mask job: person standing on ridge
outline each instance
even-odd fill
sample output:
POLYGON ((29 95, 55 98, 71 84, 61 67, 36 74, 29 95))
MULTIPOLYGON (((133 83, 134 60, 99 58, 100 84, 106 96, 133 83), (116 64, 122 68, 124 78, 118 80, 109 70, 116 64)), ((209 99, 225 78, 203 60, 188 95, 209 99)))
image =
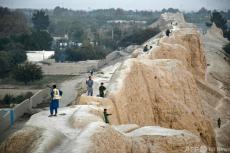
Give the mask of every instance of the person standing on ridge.
POLYGON ((109 124, 109 121, 108 116, 109 116, 113 114, 108 114, 107 111, 107 109, 104 109, 104 113, 103 111, 105 123, 109 124))
POLYGON ((93 96, 93 83, 94 83, 92 79, 91 80, 91 76, 90 75, 88 80, 86 80, 87 88, 87 95, 89 96, 93 96))
POLYGON ((102 82, 100 87, 99 88, 99 95, 100 97, 104 97, 104 92, 106 89, 107 88, 102 85, 105 83, 102 82))
POLYGON ((145 45, 145 46, 143 50, 145 52, 149 51, 148 50, 148 45, 145 45))
POLYGON ((57 86, 55 85, 53 85, 51 91, 51 93, 50 93, 52 100, 51 98, 50 109, 50 113, 49 117, 56 116, 57 116, 58 109, 59 105, 59 100, 61 99, 63 92, 55 87, 57 86), (55 113, 53 116, 53 112, 55 111, 55 113))
POLYGON ((165 33, 167 34, 165 35, 169 37, 170 31, 168 28, 165 33))
POLYGON ((93 76, 93 70, 90 70, 90 75, 93 76))
POLYGON ((221 123, 221 119, 219 117, 217 121, 218 122, 218 126, 220 129, 221 123))

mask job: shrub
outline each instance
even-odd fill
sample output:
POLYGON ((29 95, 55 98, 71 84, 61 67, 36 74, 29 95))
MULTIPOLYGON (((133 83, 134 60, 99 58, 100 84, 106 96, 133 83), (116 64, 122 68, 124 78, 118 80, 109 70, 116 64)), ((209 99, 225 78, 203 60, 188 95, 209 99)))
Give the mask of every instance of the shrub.
POLYGON ((4 106, 10 106, 10 104, 18 104, 24 101, 25 100, 30 98, 30 96, 31 98, 33 94, 32 92, 28 92, 24 94, 21 94, 15 97, 15 96, 9 94, 5 95, 3 99, 1 101, 0 99, 0 103, 4 106))
POLYGON ((149 39, 153 37, 161 31, 157 28, 149 28, 147 29, 141 30, 133 32, 133 34, 127 36, 120 41, 118 45, 124 47, 126 47, 132 44, 135 44, 140 45, 149 39))
POLYGON ((4 96, 3 100, 2 100, 4 104, 8 105, 14 100, 14 96, 13 96, 9 94, 8 94, 4 96))
POLYGON ((229 56, 230 54, 230 43, 229 43, 223 47, 223 49, 229 56))
POLYGON ((29 82, 42 79, 43 75, 42 76, 42 71, 41 67, 35 64, 28 62, 27 63, 18 65, 14 70, 13 73, 13 77, 18 81, 24 82, 26 84, 29 82))

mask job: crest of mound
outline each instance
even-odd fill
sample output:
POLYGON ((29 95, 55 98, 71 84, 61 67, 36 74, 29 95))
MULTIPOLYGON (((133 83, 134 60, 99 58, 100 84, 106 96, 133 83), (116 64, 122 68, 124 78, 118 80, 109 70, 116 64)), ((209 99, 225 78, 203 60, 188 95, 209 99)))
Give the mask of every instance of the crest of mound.
POLYGON ((143 126, 153 125, 157 125, 164 127, 178 129, 185 129, 193 132, 200 136, 205 140, 207 144, 215 146, 215 137, 210 122, 206 120, 202 108, 195 79, 192 74, 188 71, 181 61, 173 59, 157 59, 153 60, 145 59, 129 59, 121 66, 120 71, 116 75, 120 78, 115 79, 113 84, 111 85, 117 87, 110 90, 108 98, 112 100, 114 105, 114 115, 112 115, 111 120, 113 124, 135 124, 143 126))

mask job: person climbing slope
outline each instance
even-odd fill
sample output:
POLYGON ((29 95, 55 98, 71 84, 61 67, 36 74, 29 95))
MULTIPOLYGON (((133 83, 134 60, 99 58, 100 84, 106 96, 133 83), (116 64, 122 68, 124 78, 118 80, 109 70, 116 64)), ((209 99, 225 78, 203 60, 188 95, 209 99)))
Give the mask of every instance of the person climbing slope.
POLYGON ((94 83, 90 75, 88 80, 86 80, 87 88, 87 95, 89 96, 93 96, 93 83, 94 83))
POLYGON ((217 122, 218 124, 219 129, 221 126, 221 120, 222 119, 218 118, 217 122))
POLYGON ((101 86, 99 88, 99 95, 100 97, 104 97, 104 91, 107 89, 104 87, 104 83, 101 83, 101 86))
POLYGON ((169 37, 170 34, 170 30, 168 28, 165 33, 167 34, 165 35, 169 37))
POLYGON ((49 117, 56 116, 57 116, 58 109, 59 105, 59 100, 61 99, 63 92, 55 87, 57 86, 55 85, 53 85, 51 91, 51 93, 50 93, 52 100, 51 98, 50 107, 50 113, 49 117), (53 114, 55 110, 55 114, 53 116, 53 114))
POLYGON ((93 72, 95 71, 91 70, 90 71, 90 75, 93 76, 93 72))
POLYGON ((107 109, 104 109, 104 113, 103 111, 105 123, 109 124, 109 121, 108 116, 109 116, 113 114, 108 114, 107 111, 107 109))
POLYGON ((145 46, 143 50, 145 52, 149 51, 148 50, 148 45, 145 45, 145 46))

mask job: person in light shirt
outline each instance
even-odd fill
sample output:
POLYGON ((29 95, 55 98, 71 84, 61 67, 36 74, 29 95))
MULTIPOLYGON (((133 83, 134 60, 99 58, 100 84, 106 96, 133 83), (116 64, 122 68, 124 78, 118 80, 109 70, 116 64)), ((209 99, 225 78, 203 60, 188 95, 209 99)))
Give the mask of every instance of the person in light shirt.
POLYGON ((87 90, 87 95, 89 96, 93 96, 93 85, 94 83, 90 75, 88 80, 86 80, 87 90))
POLYGON ((59 100, 61 99, 62 95, 63 92, 55 87, 57 86, 55 85, 54 84, 51 90, 51 93, 50 93, 52 100, 51 98, 50 107, 50 113, 49 117, 56 116, 57 116, 57 114, 59 106, 59 100), (53 114, 55 110, 55 114, 53 116, 53 114))

